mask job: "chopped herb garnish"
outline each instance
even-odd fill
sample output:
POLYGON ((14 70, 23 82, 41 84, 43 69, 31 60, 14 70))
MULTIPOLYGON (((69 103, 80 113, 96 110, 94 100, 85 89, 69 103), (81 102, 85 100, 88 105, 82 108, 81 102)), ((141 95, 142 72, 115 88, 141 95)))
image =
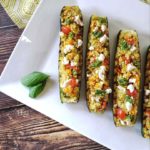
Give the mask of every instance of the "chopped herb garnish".
POLYGON ((72 38, 74 37, 74 33, 72 32, 69 33, 69 38, 73 39, 72 38))
POLYGON ((139 70, 140 66, 140 61, 134 60, 133 63, 133 65, 137 67, 139 70))
POLYGON ((131 97, 130 96, 126 96, 125 99, 127 102, 132 103, 133 101, 131 97))
POLYGON ((93 35, 97 38, 101 37, 103 34, 102 32, 98 31, 94 32, 93 31, 93 35))
POLYGON ((71 20, 67 18, 65 21, 65 22, 68 26, 71 22, 71 20))
POLYGON ((100 25, 101 24, 107 24, 107 20, 104 18, 99 18, 100 25))
POLYGON ((125 78, 120 78, 118 81, 119 85, 124 86, 126 86, 128 84, 128 80, 125 78))
POLYGON ((121 40, 123 41, 120 41, 120 46, 121 50, 125 50, 129 48, 127 42, 125 40, 121 40))
POLYGON ((105 96, 106 92, 102 90, 96 90, 95 95, 105 96))
POLYGON ((101 64, 102 63, 98 60, 97 60, 90 65, 95 68, 100 66, 101 64))
POLYGON ((77 75, 77 71, 75 70, 74 69, 72 73, 74 74, 72 75, 77 75))

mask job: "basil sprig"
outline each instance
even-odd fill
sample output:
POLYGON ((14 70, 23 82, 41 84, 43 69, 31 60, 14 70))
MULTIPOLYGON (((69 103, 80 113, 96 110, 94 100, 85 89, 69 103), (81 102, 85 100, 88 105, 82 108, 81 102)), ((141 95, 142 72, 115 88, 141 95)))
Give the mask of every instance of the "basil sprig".
POLYGON ((43 90, 45 86, 47 80, 49 76, 50 75, 45 74, 41 72, 33 72, 27 75, 21 79, 21 83, 25 86, 29 88, 29 97, 34 98, 36 98, 43 90))

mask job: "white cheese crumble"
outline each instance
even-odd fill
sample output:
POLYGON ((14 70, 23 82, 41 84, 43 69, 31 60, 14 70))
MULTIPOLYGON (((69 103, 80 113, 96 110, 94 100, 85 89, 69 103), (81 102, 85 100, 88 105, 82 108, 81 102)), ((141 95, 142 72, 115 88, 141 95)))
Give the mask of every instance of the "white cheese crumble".
POLYGON ((130 49, 131 52, 134 52, 137 48, 133 45, 130 49))
POLYGON ((112 89, 110 88, 109 88, 105 90, 107 94, 108 94, 112 93, 112 89))
POLYGON ((83 26, 83 22, 80 20, 80 16, 78 15, 77 17, 76 15, 74 21, 81 26, 83 26))
POLYGON ((145 90, 145 94, 146 96, 150 95, 150 90, 148 89, 145 90))
POLYGON ((127 71, 130 71, 136 68, 133 64, 128 64, 127 67, 127 71))
POLYGON ((104 81, 105 79, 105 75, 104 75, 106 68, 105 66, 100 66, 100 68, 98 74, 100 79, 104 81))
POLYGON ((64 56, 63 63, 65 65, 69 64, 69 60, 65 57, 64 56))
POLYGON ((77 66, 77 62, 71 61, 71 66, 77 66))
POLYGON ((64 49, 64 53, 66 54, 71 51, 74 47, 73 45, 66 45, 64 49))
POLYGON ((136 81, 136 79, 134 78, 130 78, 129 81, 129 83, 135 83, 136 81))
POLYGON ((100 100, 101 99, 97 96, 91 96, 91 101, 94 101, 99 102, 100 100))
POLYGON ((106 42, 108 38, 107 35, 104 34, 102 37, 101 36, 99 40, 101 43, 105 43, 106 42))
POLYGON ((120 123, 123 125, 125 125, 125 122, 121 120, 120 119, 120 123))
POLYGON ((101 25, 101 30, 104 32, 106 29, 107 28, 106 25, 102 24, 104 25, 101 25))
POLYGON ((132 93, 134 91, 134 87, 133 84, 129 84, 127 87, 128 90, 132 93))
POLYGON ((119 85, 120 86, 117 86, 118 89, 124 93, 126 92, 126 89, 123 87, 119 85))
POLYGON ((98 31, 98 27, 97 26, 93 29, 93 33, 94 32, 98 31))
POLYGON ((98 58, 99 61, 104 61, 105 57, 104 54, 100 54, 98 58))
POLYGON ((94 50, 94 48, 95 47, 91 46, 90 45, 89 50, 94 50))
POLYGON ((67 86, 70 81, 70 79, 65 81, 64 81, 62 85, 61 83, 61 87, 64 88, 67 86))
POLYGON ((81 39, 78 39, 78 47, 82 46, 83 42, 81 39))
POLYGON ((62 33, 61 31, 59 35, 61 36, 59 37, 61 37, 65 36, 64 35, 63 31, 62 33))
POLYGON ((130 111, 132 108, 132 103, 128 102, 126 102, 125 105, 127 110, 130 111))

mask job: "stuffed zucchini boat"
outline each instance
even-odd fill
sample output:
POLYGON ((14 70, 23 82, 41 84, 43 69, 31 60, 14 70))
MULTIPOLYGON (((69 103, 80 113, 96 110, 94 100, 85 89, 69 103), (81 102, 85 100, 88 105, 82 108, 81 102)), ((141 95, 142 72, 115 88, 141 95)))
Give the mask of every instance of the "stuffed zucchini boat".
POLYGON ((133 30, 123 30, 119 32, 118 39, 117 48, 115 58, 114 79, 114 83, 113 104, 113 109, 114 121, 116 126, 132 126, 135 124, 137 116, 139 99, 140 99, 140 91, 141 73, 140 69, 141 65, 141 60, 139 46, 139 42, 137 33, 133 30))
POLYGON ((88 42, 86 54, 86 95, 88 107, 90 112, 103 112, 106 108, 108 101, 110 92, 111 93, 112 92, 109 86, 109 56, 110 58, 109 49, 109 41, 108 26, 108 22, 106 17, 101 17, 92 15, 90 21, 88 36, 88 42))
POLYGON ((146 69, 145 72, 145 82, 144 91, 144 95, 143 110, 143 116, 142 129, 143 137, 148 138, 150 138, 150 46, 149 46, 147 54, 146 68, 144 69, 146 69))
POLYGON ((82 64, 82 54, 83 34, 83 21, 81 12, 78 6, 64 6, 61 12, 60 19, 61 28, 60 35, 60 42, 59 61, 59 78, 60 94, 60 98, 62 103, 74 103, 78 102, 79 98, 81 76, 82 64))

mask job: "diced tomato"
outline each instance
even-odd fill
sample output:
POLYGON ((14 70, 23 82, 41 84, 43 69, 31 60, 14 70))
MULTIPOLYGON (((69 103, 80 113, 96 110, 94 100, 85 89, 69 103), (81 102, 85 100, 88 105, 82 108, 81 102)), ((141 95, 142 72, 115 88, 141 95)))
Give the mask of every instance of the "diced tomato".
POLYGON ((74 89, 78 84, 75 78, 72 78, 69 83, 74 89))
POLYGON ((130 59, 126 58, 125 59, 125 63, 128 64, 130 63, 130 59))
POLYGON ((70 69, 71 67, 70 63, 69 65, 68 63, 66 66, 65 64, 65 69, 70 69))
POLYGON ((127 41, 128 44, 133 45, 135 42, 136 41, 132 38, 128 38, 127 41))
POLYGON ((129 96, 136 97, 138 93, 136 89, 135 88, 133 92, 130 92, 130 90, 127 90, 127 93, 129 96))
POLYGON ((79 70, 80 69, 76 66, 74 66, 73 69, 74 70, 78 72, 79 70))
POLYGON ((61 28, 61 30, 63 33, 68 35, 71 31, 70 27, 64 26, 61 28))
POLYGON ((124 120, 126 116, 125 112, 120 108, 117 108, 116 112, 117 118, 122 119, 120 120, 124 120))
POLYGON ((107 103, 108 102, 104 101, 102 103, 102 109, 105 109, 107 105, 107 103))
POLYGON ((105 58, 103 63, 105 66, 109 65, 109 63, 108 59, 105 58))
POLYGON ((149 118, 150 116, 150 110, 146 110, 146 114, 149 118))
POLYGON ((119 74, 121 73, 121 70, 118 66, 116 69, 116 73, 119 74))

